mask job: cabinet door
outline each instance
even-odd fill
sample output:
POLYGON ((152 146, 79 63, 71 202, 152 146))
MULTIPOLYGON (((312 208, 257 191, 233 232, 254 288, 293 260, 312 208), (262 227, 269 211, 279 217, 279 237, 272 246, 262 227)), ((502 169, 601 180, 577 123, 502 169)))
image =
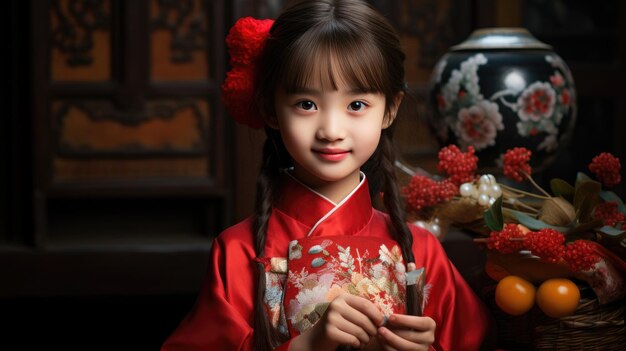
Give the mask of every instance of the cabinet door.
POLYGON ((5 283, 0 296, 39 295, 196 293, 205 270, 212 238, 231 222, 232 201, 230 121, 225 120, 219 92, 225 69, 225 15, 228 11, 221 0, 72 0, 28 1, 10 0, 6 18, 15 32, 11 37, 11 75, 12 92, 9 118, 0 122, 2 145, 10 145, 0 152, 0 161, 10 167, 0 169, 0 180, 11 185, 0 190, 0 276, 5 283))
POLYGON ((107 240, 117 235, 95 230, 103 237, 63 238, 68 232, 92 229, 69 224, 82 218, 92 221, 95 226, 106 217, 139 237, 136 244, 151 240, 152 235, 141 236, 141 223, 152 216, 153 220, 172 230, 156 231, 160 236, 175 236, 189 229, 170 223, 190 218, 180 210, 179 204, 197 202, 203 228, 195 231, 214 236, 228 218, 228 189, 226 145, 228 133, 219 101, 219 88, 223 75, 223 10, 221 1, 195 0, 182 1, 144 0, 125 1, 117 0, 86 1, 76 0, 56 0, 46 2, 32 1, 32 11, 34 63, 33 110, 35 141, 35 171, 36 244, 42 246, 74 241, 107 240), (136 225, 132 223, 134 214, 138 214, 136 225))

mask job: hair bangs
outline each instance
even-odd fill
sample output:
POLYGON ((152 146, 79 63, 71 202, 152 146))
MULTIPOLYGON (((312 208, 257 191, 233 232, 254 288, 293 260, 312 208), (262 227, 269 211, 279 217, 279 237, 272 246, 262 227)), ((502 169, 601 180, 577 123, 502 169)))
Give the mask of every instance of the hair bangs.
POLYGON ((281 77, 279 85, 289 93, 299 92, 318 84, 325 90, 338 90, 341 86, 365 92, 374 92, 387 94, 390 86, 384 60, 378 46, 369 38, 353 33, 347 34, 343 32, 338 32, 337 25, 328 25, 329 28, 315 28, 298 39, 290 49, 282 67, 281 77))

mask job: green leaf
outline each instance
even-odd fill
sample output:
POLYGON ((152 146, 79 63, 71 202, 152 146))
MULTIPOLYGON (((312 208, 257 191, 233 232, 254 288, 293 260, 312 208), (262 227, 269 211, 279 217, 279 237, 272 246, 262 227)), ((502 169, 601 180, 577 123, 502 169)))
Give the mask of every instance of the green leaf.
POLYGON ((560 232, 565 233, 570 229, 566 227, 563 227, 550 225, 540 220, 534 218, 521 212, 515 210, 509 209, 503 209, 504 212, 509 216, 513 217, 516 221, 532 230, 537 230, 545 228, 550 228, 556 230, 560 232))
POLYGON ((551 190, 556 197, 560 196, 569 201, 570 203, 573 200, 575 191, 574 187, 568 183, 564 180, 557 178, 550 180, 551 190))
POLYGON ((626 206, 625 206, 623 201, 620 199, 618 195, 611 191, 604 191, 600 192, 600 197, 606 202, 617 202, 619 211, 624 214, 626 214, 626 206))
POLYGON ((589 176, 584 173, 578 171, 575 186, 575 188, 578 188, 580 184, 585 182, 588 181, 594 181, 589 176))
POLYGON ((571 229, 567 234, 572 234, 585 232, 591 229, 603 227, 603 223, 602 220, 597 219, 587 222, 578 224, 571 229))
POLYGON ((587 222, 590 218, 594 208, 600 201, 601 183, 591 180, 587 180, 580 183, 577 182, 577 186, 575 192, 573 204, 580 222, 587 222))
POLYGON ((604 226, 601 228, 597 230, 602 233, 610 236, 615 237, 619 236, 625 233, 626 233, 626 231, 625 230, 621 230, 613 227, 608 226, 604 226))
POLYGON ((503 229, 504 223, 503 215, 502 210, 502 195, 484 212, 484 218, 485 222, 489 229, 493 231, 499 231, 503 229))

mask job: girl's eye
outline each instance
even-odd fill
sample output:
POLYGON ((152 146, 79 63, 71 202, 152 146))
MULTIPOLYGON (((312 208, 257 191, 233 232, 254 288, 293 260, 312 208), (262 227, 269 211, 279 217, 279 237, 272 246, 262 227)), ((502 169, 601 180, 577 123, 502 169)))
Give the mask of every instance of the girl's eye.
POLYGON ((354 101, 352 102, 351 102, 348 109, 351 111, 353 111, 357 112, 363 110, 366 106, 366 104, 364 102, 360 101, 354 101))
POLYGON ((316 108, 315 103, 309 100, 305 100, 297 103, 297 107, 298 107, 304 110, 308 110, 306 111, 312 110, 316 108))

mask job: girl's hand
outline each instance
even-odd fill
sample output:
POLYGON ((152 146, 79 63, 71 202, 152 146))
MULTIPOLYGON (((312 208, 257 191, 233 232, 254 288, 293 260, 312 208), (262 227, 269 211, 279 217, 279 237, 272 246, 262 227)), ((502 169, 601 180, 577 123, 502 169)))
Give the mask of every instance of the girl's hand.
POLYGON ((372 302, 364 298, 348 294, 344 294, 333 299, 321 319, 312 327, 292 340, 290 351, 307 351, 334 350, 338 347, 343 345, 355 348, 360 348, 368 344, 371 338, 377 334, 377 328, 383 324, 384 316, 372 302))
POLYGON ((394 314, 389 317, 387 327, 378 327, 379 343, 383 350, 390 351, 429 350, 430 346, 434 341, 436 324, 432 318, 428 317, 421 317, 408 315, 394 314))

